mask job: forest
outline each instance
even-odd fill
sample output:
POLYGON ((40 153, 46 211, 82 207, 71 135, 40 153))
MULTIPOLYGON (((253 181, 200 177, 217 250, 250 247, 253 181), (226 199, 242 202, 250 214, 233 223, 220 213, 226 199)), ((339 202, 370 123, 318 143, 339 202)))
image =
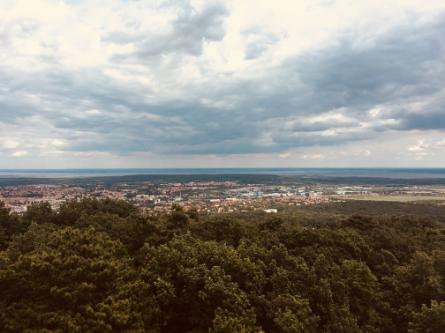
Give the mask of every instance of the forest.
POLYGON ((173 207, 171 215, 146 216, 124 201, 85 199, 78 201, 67 201, 55 212, 48 203, 32 204, 23 215, 13 214, 0 202, 0 332, 99 332, 202 333, 258 332, 275 333, 445 333, 445 226, 436 216, 404 214, 402 209, 398 214, 375 213, 379 209, 374 202, 368 215, 366 205, 362 202, 358 213, 344 209, 336 215, 333 207, 319 215, 315 209, 305 211, 304 215, 287 213, 271 214, 255 213, 208 215, 173 207))

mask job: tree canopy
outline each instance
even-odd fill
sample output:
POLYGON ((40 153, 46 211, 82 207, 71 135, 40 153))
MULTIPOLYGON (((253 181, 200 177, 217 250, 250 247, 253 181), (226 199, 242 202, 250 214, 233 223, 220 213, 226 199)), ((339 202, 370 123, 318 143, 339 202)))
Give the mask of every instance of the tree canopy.
POLYGON ((305 215, 303 221, 294 215, 241 214, 235 215, 200 215, 195 211, 185 212, 176 206, 170 214, 153 217, 140 214, 134 207, 124 201, 85 199, 80 201, 68 201, 56 212, 46 203, 32 205, 22 216, 13 214, 0 202, 0 332, 145 332, 160 333, 199 332, 336 333, 445 332, 445 228, 431 219, 396 216, 361 215, 341 216, 322 221, 317 215, 305 215))

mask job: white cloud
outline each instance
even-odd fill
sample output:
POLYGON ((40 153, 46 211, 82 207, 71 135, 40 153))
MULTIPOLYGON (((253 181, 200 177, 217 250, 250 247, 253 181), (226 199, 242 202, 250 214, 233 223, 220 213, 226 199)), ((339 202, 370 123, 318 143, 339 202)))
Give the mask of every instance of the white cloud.
POLYGON ((285 159, 289 158, 291 155, 291 153, 289 152, 284 152, 286 153, 282 153, 278 155, 280 158, 285 159))
POLYGON ((315 154, 306 154, 302 155, 302 158, 306 160, 322 160, 326 158, 327 157, 323 154, 317 153, 315 154))
POLYGON ((430 145, 427 143, 422 139, 419 139, 416 144, 409 147, 408 148, 409 151, 411 152, 418 153, 422 153, 426 151, 429 147, 430 145))
POLYGON ((0 139, 0 148, 7 149, 12 149, 16 148, 19 144, 17 141, 9 139, 0 139))
POLYGON ((14 157, 22 157, 28 155, 28 152, 24 150, 18 150, 20 151, 16 151, 11 154, 14 157))
MULTIPOLYGON (((137 159, 134 154, 154 154, 161 161, 166 154, 178 156, 176 161, 184 165, 211 155, 231 155, 230 163, 253 163, 251 155, 267 164, 319 161, 338 158, 348 163, 372 155, 376 162, 385 163, 399 151, 424 158, 429 163, 445 163, 437 150, 445 144, 435 140, 445 128, 443 76, 445 69, 441 48, 445 2, 432 0, 362 1, 338 0, 332 2, 308 0, 147 1, 100 0, 78 1, 45 0, 5 0, 0 2, 0 150, 2 157, 0 167, 16 163, 16 159, 8 160, 8 156, 29 158, 30 166, 46 164, 38 156, 53 156, 47 160, 53 163, 68 164, 80 157, 85 164, 127 159, 128 166, 149 162, 137 159), (378 144, 379 138, 393 135, 396 130, 411 144, 387 142, 386 146, 378 144), (331 154, 326 151, 334 145, 347 154, 331 154), (365 149, 360 144, 364 139, 372 143, 365 149), (421 142, 413 142, 420 136, 426 138, 421 142), (316 147, 322 152, 305 151, 316 147), (353 150, 347 145, 357 142, 353 150), (299 158, 295 152, 304 149, 299 158)), ((171 164, 175 157, 165 157, 171 164)))
POLYGON ((435 144, 440 147, 445 147, 445 139, 443 139, 439 141, 435 144))

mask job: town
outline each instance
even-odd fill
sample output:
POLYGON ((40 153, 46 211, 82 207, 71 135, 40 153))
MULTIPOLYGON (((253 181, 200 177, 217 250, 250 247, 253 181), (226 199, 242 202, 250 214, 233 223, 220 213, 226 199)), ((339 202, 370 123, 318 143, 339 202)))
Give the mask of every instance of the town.
POLYGON ((291 206, 312 205, 341 200, 403 201, 423 201, 430 200, 441 204, 445 203, 445 186, 407 186, 358 185, 298 184, 246 184, 233 180, 224 181, 197 181, 154 183, 148 181, 133 183, 118 183, 110 185, 93 183, 80 185, 64 184, 41 184, 0 186, 0 199, 14 212, 20 214, 26 211, 27 207, 34 203, 49 202, 52 207, 57 210, 61 203, 67 200, 74 200, 88 197, 100 199, 108 198, 128 201, 139 208, 142 213, 153 214, 169 212, 175 206, 179 206, 186 210, 194 210, 205 213, 218 213, 245 212, 255 210, 261 210, 267 213, 275 213, 281 209, 291 206))

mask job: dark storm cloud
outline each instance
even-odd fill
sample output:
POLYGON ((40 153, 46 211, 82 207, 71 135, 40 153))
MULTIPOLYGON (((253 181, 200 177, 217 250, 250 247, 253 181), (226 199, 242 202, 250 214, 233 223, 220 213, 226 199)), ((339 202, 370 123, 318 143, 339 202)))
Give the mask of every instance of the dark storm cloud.
POLYGON ((197 56, 202 55, 203 45, 206 41, 218 41, 222 39, 225 33, 224 26, 224 21, 228 13, 227 9, 222 3, 209 3, 203 7, 199 12, 189 6, 185 6, 178 17, 172 22, 170 31, 160 34, 155 34, 142 32, 138 34, 132 35, 121 32, 114 32, 105 37, 104 40, 110 42, 120 44, 134 44, 136 51, 130 55, 117 57, 116 60, 123 60, 127 58, 134 59, 134 58, 143 59, 164 54, 175 53, 197 56))
POLYGON ((263 124, 273 122, 271 129, 273 144, 267 148, 275 147, 277 151, 301 145, 323 144, 355 140, 372 137, 374 132, 395 129, 403 130, 420 129, 445 129, 445 94, 444 90, 445 76, 445 34, 445 18, 442 14, 433 22, 426 24, 420 24, 414 21, 408 26, 400 27, 372 42, 362 43, 353 36, 345 36, 335 44, 311 53, 291 59, 274 69, 260 82, 243 83, 241 91, 252 98, 242 101, 242 110, 252 110, 265 109, 264 113, 250 111, 250 121, 255 120, 260 133, 268 128, 263 124), (354 123, 344 124, 333 119, 322 123, 293 120, 294 117, 311 117, 329 114, 333 110, 355 120, 356 131, 349 130, 354 123), (383 104, 388 110, 372 118, 368 111, 383 104), (339 130, 327 138, 319 135, 321 131, 345 127, 345 131, 339 130), (419 108, 415 106, 420 100, 430 101, 419 108), (367 124, 360 129, 359 123, 367 124), (313 131, 313 137, 306 134, 313 131))
MULTIPOLYGON (((419 101, 421 107, 417 107, 413 110, 405 109, 398 110, 397 115, 402 119, 401 128, 405 130, 413 129, 428 130, 432 129, 439 130, 445 129, 445 89, 443 88, 425 102, 419 101)), ((445 72, 442 68, 442 71, 437 70, 439 75, 445 76, 445 72)))
POLYGON ((307 56, 296 61, 300 78, 307 85, 332 107, 343 107, 341 106, 364 108, 378 104, 415 97, 432 94, 442 89, 444 69, 443 62, 445 58, 444 50, 445 42, 445 36, 442 32, 445 28, 445 17, 441 16, 435 23, 424 26, 418 26, 414 21, 412 25, 394 30, 390 35, 378 39, 370 45, 360 45, 360 41, 356 42, 350 37, 345 37, 338 45, 307 56))
MULTIPOLYGON (((0 73, 0 78, 7 80, 8 92, 0 92, 0 122, 5 122, 8 114, 23 118, 39 115, 53 127, 67 134, 68 144, 64 149, 75 151, 108 151, 122 154, 141 151, 172 154, 225 154, 278 152, 297 147, 317 145, 329 145, 371 138, 386 130, 445 129, 444 56, 445 34, 445 16, 440 16, 432 22, 426 23, 411 22, 371 41, 362 42, 359 37, 347 33, 338 41, 312 52, 288 59, 279 65, 268 69, 254 79, 240 79, 224 76, 204 84, 190 82, 183 97, 157 98, 156 92, 113 81, 99 71, 82 72, 64 71, 17 76, 13 79, 0 73), (35 100, 17 99, 11 89, 30 95, 41 96, 45 104, 35 100), (381 112, 369 113, 374 108, 382 108, 381 112)), ((204 40, 220 40, 223 36, 223 19, 226 14, 224 6, 212 5, 197 13, 186 10, 173 24, 173 31, 165 36, 108 36, 115 42, 131 42, 137 45, 134 59, 173 52, 200 55, 204 40)))
POLYGON ((0 122, 7 123, 13 123, 18 121, 22 118, 28 116, 32 116, 39 113, 39 107, 33 104, 32 101, 33 96, 22 90, 25 84, 24 79, 25 78, 10 71, 2 71, 0 68, 0 122))

